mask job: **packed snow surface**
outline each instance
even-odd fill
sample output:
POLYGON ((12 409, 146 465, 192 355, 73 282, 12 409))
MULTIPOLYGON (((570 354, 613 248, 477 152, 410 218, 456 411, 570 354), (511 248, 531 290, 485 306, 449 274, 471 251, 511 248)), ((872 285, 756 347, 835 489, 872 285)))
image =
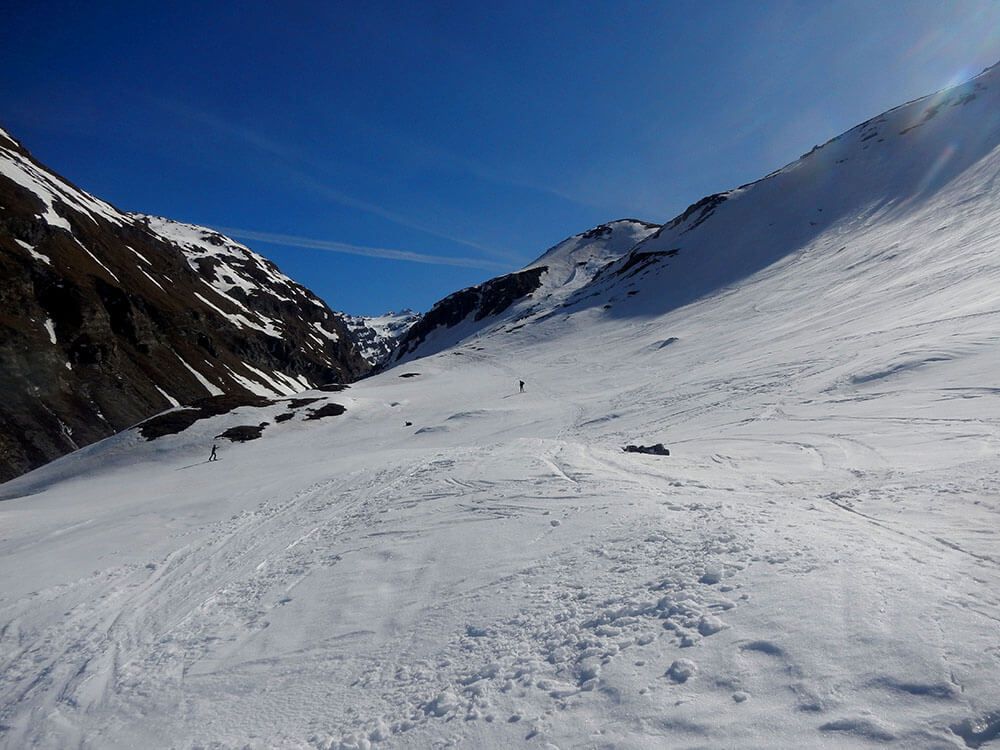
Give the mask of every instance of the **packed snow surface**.
POLYGON ((307 392, 317 402, 242 409, 148 443, 129 431, 0 486, 0 744, 9 748, 669 747, 964 748, 1000 746, 1000 464, 1000 212, 997 83, 989 80, 975 98, 926 117, 926 99, 894 113, 925 124, 901 136, 895 122, 883 145, 895 165, 975 133, 924 181, 934 163, 882 171, 883 183, 821 187, 805 178, 820 150, 771 178, 804 180, 775 207, 774 181, 750 185, 697 228, 688 216, 681 251, 647 266, 628 257, 510 335, 502 326, 334 393, 307 392), (219 462, 205 462, 215 437, 228 427, 269 422, 258 441, 220 444, 219 462), (739 269, 703 232, 743 243, 739 269), (623 453, 622 445, 663 442, 670 457, 623 453), (685 275, 703 286, 696 299, 672 297, 685 275), (816 198, 843 196, 834 218, 820 218, 816 198), (326 402, 342 404, 346 414, 310 420, 326 402), (740 231, 763 237, 773 222, 769 243, 746 244, 740 231), (727 270, 712 270, 711 253, 722 253, 727 270))

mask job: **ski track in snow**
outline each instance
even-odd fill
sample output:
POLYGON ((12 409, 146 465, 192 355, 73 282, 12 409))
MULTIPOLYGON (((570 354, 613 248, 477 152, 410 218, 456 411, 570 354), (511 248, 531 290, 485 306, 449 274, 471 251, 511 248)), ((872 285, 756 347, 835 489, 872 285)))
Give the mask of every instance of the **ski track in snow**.
MULTIPOLYGON (((585 406, 561 404, 538 383, 538 402, 562 417, 554 435, 478 446, 421 449, 419 457, 331 475, 247 507, 223 519, 173 532, 163 558, 108 567, 3 604, 3 739, 8 746, 125 745, 339 747, 540 744, 695 744, 743 737, 766 747, 770 721, 782 725, 799 746, 944 742, 974 709, 961 709, 966 651, 950 634, 958 613, 986 631, 998 623, 1000 567, 991 554, 965 547, 940 527, 884 518, 911 493, 962 496, 995 492, 996 478, 970 471, 962 483, 951 470, 902 475, 871 445, 805 421, 810 431, 792 439, 734 435, 714 453, 665 462, 574 439, 590 420, 585 406), (791 591, 812 602, 826 596, 843 607, 839 646, 813 650, 773 608, 791 591), (761 470, 760 452, 778 451, 793 469, 780 476, 761 470), (841 672, 838 651, 860 651, 848 664, 871 664, 864 674, 841 672), (747 734, 740 717, 753 711, 758 734, 747 734), (908 640, 918 628, 935 658, 908 640), (914 592, 927 592, 928 612, 914 607, 914 592), (892 715, 865 707, 895 702, 892 715), (882 658, 867 652, 874 641, 887 651, 882 658), (821 538, 807 531, 815 522, 827 529, 821 538)), ((508 382, 511 368, 477 354, 467 360, 508 382)), ((770 406, 746 423, 749 430, 778 413, 770 406)), ((462 422, 482 420, 473 412, 455 412, 462 422)), ((57 531, 67 537, 89 525, 57 531)))
MULTIPOLYGON (((218 466, 190 463, 218 427, 165 446, 167 460, 150 456, 143 472, 112 475, 122 497, 150 497, 152 520, 138 524, 100 506, 46 520, 78 493, 71 484, 31 523, 6 533, 3 569, 39 566, 61 551, 92 561, 67 579, 0 600, 0 691, 5 747, 240 747, 635 746, 798 746, 973 747, 990 741, 996 719, 1000 572, 993 525, 999 505, 992 389, 951 384, 872 393, 839 391, 838 377, 809 357, 801 363, 757 359, 752 346, 726 379, 676 378, 665 392, 654 372, 622 389, 604 387, 608 368, 588 367, 585 353, 567 351, 533 363, 526 394, 516 394, 514 358, 467 347, 419 363, 421 375, 410 382, 390 373, 354 387, 344 421, 301 433, 276 457, 263 442, 225 450, 218 466), (187 481, 216 483, 214 504, 173 509, 162 505, 187 481), (636 435, 668 439, 670 459, 621 454, 618 446, 636 435), (402 421, 398 411, 437 431, 386 438, 402 421), (135 549, 127 541, 131 527, 156 539, 135 549), (87 535, 108 521, 120 526, 91 544, 87 535), (586 389, 556 376, 563 370, 591 380, 586 389), (924 403, 943 400, 950 412, 921 413, 924 403), (932 430, 933 450, 915 442, 932 430), (824 373, 810 392, 800 383, 824 373)), ((0 510, 43 502, 43 494, 5 502, 0 510)))
MULTIPOLYGON (((726 559, 734 570, 746 564, 745 548, 732 533, 713 530, 711 507, 675 505, 643 482, 635 482, 617 460, 603 459, 615 481, 597 491, 580 488, 566 494, 567 472, 581 477, 593 463, 559 465, 555 454, 540 461, 541 473, 502 485, 473 479, 469 462, 449 460, 402 468, 399 474, 351 490, 341 482, 324 483, 301 492, 285 504, 266 504, 211 527, 196 551, 188 544, 160 562, 108 571, 23 601, 3 632, 14 631, 19 651, 4 666, 4 685, 17 685, 17 699, 51 710, 51 700, 81 709, 93 701, 113 697, 117 712, 143 717, 148 697, 181 711, 193 692, 215 692, 219 679, 263 666, 251 660, 220 671, 216 665, 266 629, 268 613, 291 602, 296 586, 319 568, 335 567, 345 555, 379 554, 386 537, 401 541, 422 531, 380 520, 379 515, 416 506, 428 527, 529 517, 540 521, 537 535, 526 543, 545 550, 538 562, 435 602, 420 629, 389 641, 381 654, 368 657, 379 669, 355 675, 352 684, 382 699, 372 709, 392 732, 415 730, 445 713, 440 696, 452 694, 465 719, 510 720, 490 709, 493 692, 501 706, 527 689, 549 694, 553 710, 566 709, 566 701, 593 690, 602 666, 639 641, 696 639, 701 616, 735 607, 735 602, 693 581, 703 573, 708 553, 726 559), (664 505, 665 529, 657 533, 620 519, 612 539, 580 538, 581 550, 549 550, 544 538, 563 533, 582 506, 609 508, 618 493, 664 505), (68 611, 54 632, 39 632, 29 639, 19 620, 54 601, 75 600, 74 588, 81 602, 68 611), (414 645, 424 638, 437 641, 436 610, 453 611, 468 612, 466 633, 450 633, 428 653, 414 645), (514 616, 488 621, 477 615, 484 603, 497 595, 523 601, 514 616), (634 535, 645 532, 644 542, 634 549, 634 535), (687 510, 680 525, 674 510, 687 510), (640 575, 654 576, 636 586, 640 575)), ((314 672, 326 658, 333 675, 339 670, 337 643, 272 660, 279 673, 301 660, 314 672)), ((323 712, 324 702, 296 696, 300 718, 323 712)), ((377 721, 360 724, 366 735, 380 727, 377 721)), ((328 701, 343 689, 334 679, 328 701)), ((211 717, 196 717, 214 728, 211 717)))

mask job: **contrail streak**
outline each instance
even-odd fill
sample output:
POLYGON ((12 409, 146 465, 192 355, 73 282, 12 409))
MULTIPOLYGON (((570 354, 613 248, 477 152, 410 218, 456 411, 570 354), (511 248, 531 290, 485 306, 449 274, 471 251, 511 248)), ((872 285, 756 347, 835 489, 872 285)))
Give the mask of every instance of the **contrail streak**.
POLYGON ((510 266, 483 259, 434 255, 402 250, 354 245, 347 243, 309 238, 230 227, 215 227, 218 231, 241 239, 271 243, 286 246, 320 250, 331 252, 409 262, 506 271, 510 270, 510 266))

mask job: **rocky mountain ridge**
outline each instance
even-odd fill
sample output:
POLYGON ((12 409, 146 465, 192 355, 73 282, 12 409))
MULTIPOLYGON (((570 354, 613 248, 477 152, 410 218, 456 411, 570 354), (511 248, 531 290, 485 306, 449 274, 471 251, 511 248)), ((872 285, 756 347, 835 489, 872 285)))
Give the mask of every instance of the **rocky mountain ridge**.
POLYGON ((171 407, 214 395, 270 396, 283 395, 335 381, 351 381, 371 370, 342 320, 324 302, 252 250, 210 229, 120 210, 81 190, 36 161, 18 141, 0 129, 0 354, 4 363, 0 379, 6 397, 0 409, 0 480, 5 480, 171 407))
POLYGON ((401 339, 390 360, 401 362, 435 353, 483 331, 503 325, 510 333, 519 329, 521 321, 556 310, 570 295, 588 283, 605 267, 622 256, 643 239, 659 229, 658 225, 636 219, 619 219, 577 234, 555 245, 523 269, 456 292, 437 302, 401 339))

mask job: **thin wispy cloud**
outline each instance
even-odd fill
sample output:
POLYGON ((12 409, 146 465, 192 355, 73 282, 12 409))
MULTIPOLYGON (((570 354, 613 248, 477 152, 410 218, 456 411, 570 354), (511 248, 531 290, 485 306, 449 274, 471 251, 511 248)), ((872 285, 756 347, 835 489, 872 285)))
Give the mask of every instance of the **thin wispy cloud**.
POLYGON ((202 125, 222 134, 242 141, 261 151, 283 159, 298 159, 303 156, 297 149, 269 138, 252 129, 219 117, 213 113, 192 107, 177 101, 163 99, 146 95, 145 99, 157 107, 177 117, 202 125))
POLYGON ((334 241, 316 239, 284 234, 229 227, 217 226, 217 230, 225 234, 244 240, 264 242, 278 245, 392 260, 425 264, 475 268, 493 271, 510 271, 510 266, 483 259, 435 255, 395 249, 364 246, 334 241))
POLYGON ((334 188, 299 170, 289 170, 299 181, 302 185, 340 205, 384 218, 394 224, 419 231, 423 233, 480 251, 491 256, 518 263, 525 263, 525 258, 517 254, 495 249, 474 241, 441 231, 397 213, 379 205, 359 199, 334 188))
POLYGON ((381 123, 362 119, 355 113, 338 113, 338 117, 352 121, 358 130, 378 133, 380 144, 392 146, 400 156, 418 160, 439 169, 444 169, 495 185, 517 188, 552 197, 583 207, 603 210, 612 215, 622 210, 622 206, 609 203, 606 199, 606 191, 602 192, 600 187, 606 184, 606 180, 594 180, 589 190, 576 190, 566 189, 518 175, 509 166, 498 167, 429 142, 410 133, 388 127, 381 123))
POLYGON ((291 164, 306 162, 305 155, 295 147, 277 141, 241 124, 233 123, 210 112, 200 110, 179 102, 147 97, 148 101, 172 114, 216 131, 232 139, 238 140, 277 159, 275 164, 298 184, 314 193, 342 206, 380 217, 394 224, 474 249, 493 257, 516 263, 525 263, 525 258, 518 254, 493 248, 483 244, 428 225, 381 205, 358 198, 334 187, 291 164))

